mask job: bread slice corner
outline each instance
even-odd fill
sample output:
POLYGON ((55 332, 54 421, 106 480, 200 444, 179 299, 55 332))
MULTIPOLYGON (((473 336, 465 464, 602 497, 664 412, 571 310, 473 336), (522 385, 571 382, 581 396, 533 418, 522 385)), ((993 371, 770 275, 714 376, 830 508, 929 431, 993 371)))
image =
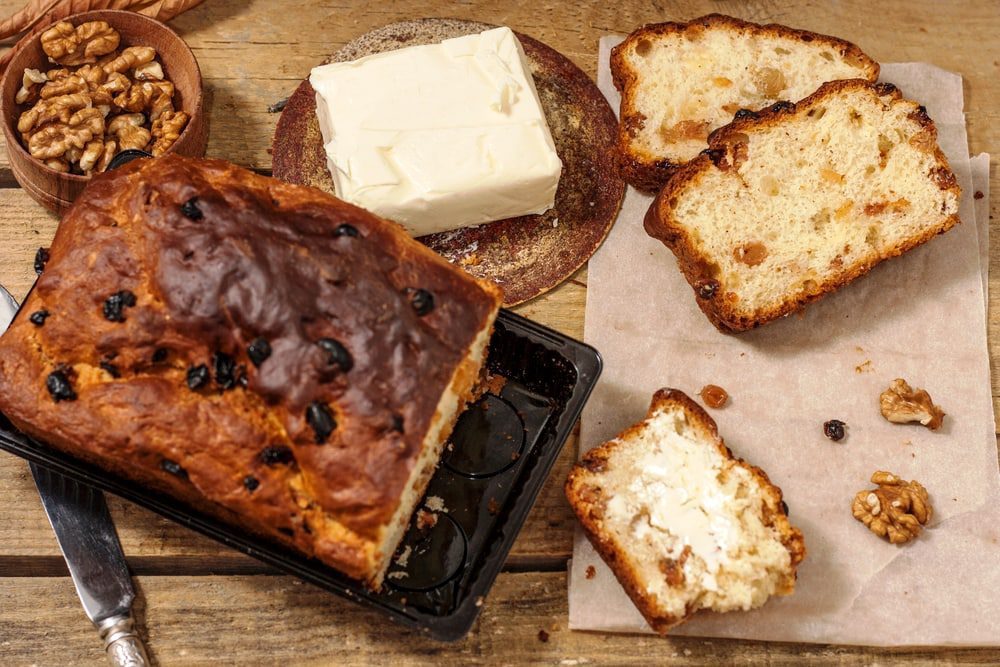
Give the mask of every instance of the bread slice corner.
POLYGON ((780 100, 798 101, 809 95, 826 81, 859 78, 876 81, 880 66, 854 44, 837 38, 775 24, 761 25, 714 13, 684 23, 671 22, 647 25, 633 32, 612 51, 610 64, 614 84, 621 93, 618 158, 623 177, 636 188, 649 192, 656 192, 677 168, 694 157, 705 147, 705 140, 711 131, 728 123, 739 109, 760 110, 780 100))
POLYGON ((724 612, 760 607, 771 595, 787 595, 794 591, 797 566, 806 555, 802 533, 790 524, 781 492, 761 470, 735 457, 719 436, 713 419, 682 391, 663 388, 655 393, 645 420, 630 427, 614 439, 588 451, 570 473, 565 485, 566 495, 592 544, 608 565, 653 630, 663 634, 701 610, 724 612))
POLYGON ((759 113, 746 113, 711 135, 708 149, 673 175, 645 215, 644 229, 672 249, 701 309, 721 332, 741 332, 789 314, 859 278, 881 262, 906 252, 957 225, 961 190, 937 141, 937 130, 923 107, 905 98, 893 84, 848 80, 830 82, 798 104, 779 103, 759 113))

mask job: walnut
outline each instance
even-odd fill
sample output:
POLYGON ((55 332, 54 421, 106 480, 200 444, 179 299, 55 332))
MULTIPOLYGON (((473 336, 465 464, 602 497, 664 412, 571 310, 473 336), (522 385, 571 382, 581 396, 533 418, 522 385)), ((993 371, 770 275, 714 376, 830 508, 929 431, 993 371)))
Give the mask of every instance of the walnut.
POLYGON ((152 61, 135 67, 132 75, 135 80, 139 81, 164 80, 164 73, 161 64, 156 61, 152 61))
POLYGON ((82 68, 78 72, 50 81, 43 86, 40 92, 40 97, 44 100, 72 94, 83 93, 89 95, 93 105, 111 105, 112 95, 102 86, 104 73, 100 70, 86 70, 82 68))
POLYGON ((91 106, 91 99, 84 93, 76 93, 40 101, 34 107, 23 113, 19 118, 17 127, 19 132, 26 134, 36 128, 56 120, 68 124, 72 115, 81 109, 91 106))
POLYGON ((144 150, 149 143, 151 138, 151 132, 144 127, 126 126, 118 133, 117 138, 121 150, 144 150))
POLYGON ((154 141, 150 152, 157 157, 165 153, 177 140, 189 120, 188 114, 182 111, 175 111, 171 110, 163 113, 152 125, 152 134, 154 141))
POLYGON ((143 127, 146 121, 145 116, 140 113, 119 115, 109 122, 107 129, 108 136, 117 140, 119 150, 145 149, 151 138, 150 130, 143 127))
POLYGON ((43 32, 40 38, 42 49, 51 60, 58 63, 61 59, 74 52, 79 44, 79 40, 74 26, 69 22, 61 21, 43 32))
POLYGON ((46 71, 27 69, 23 72, 21 89, 17 95, 17 103, 33 105, 18 117, 18 126, 23 142, 33 156, 54 169, 88 175, 106 170, 114 155, 120 150, 137 149, 155 151, 158 156, 171 148, 189 121, 189 115, 174 108, 175 85, 165 78, 163 66, 156 59, 156 50, 147 46, 130 46, 118 51, 120 36, 104 22, 90 22, 74 28, 69 22, 61 22, 43 33, 43 49, 52 61, 62 66, 46 71))
POLYGON ((103 153, 98 160, 95 166, 97 172, 102 172, 106 171, 111 161, 117 152, 117 142, 113 139, 104 141, 103 153))
POLYGON ((102 88, 112 95, 117 95, 126 91, 131 87, 131 81, 127 76, 121 73, 111 73, 107 78, 106 82, 102 86, 102 88))
POLYGON ((857 492, 852 504, 852 513, 855 518, 863 523, 874 533, 880 537, 887 538, 892 544, 903 544, 917 537, 932 515, 932 509, 926 489, 916 481, 906 481, 888 472, 878 471, 872 475, 871 482, 878 485, 878 489, 857 492))
POLYGON ((124 127, 129 126, 141 127, 145 124, 146 120, 144 115, 140 113, 134 113, 130 114, 124 114, 116 116, 107 124, 107 134, 111 136, 117 135, 124 127))
POLYGON ((37 100, 39 96, 39 91, 35 88, 39 84, 46 83, 48 79, 47 75, 39 70, 30 68, 24 70, 22 77, 22 86, 17 93, 14 100, 18 104, 23 104, 37 100))
POLYGON ((110 93, 101 86, 93 86, 89 91, 90 98, 93 106, 98 107, 106 107, 110 111, 114 99, 110 93))
POLYGON ((98 58, 116 50, 119 44, 120 34, 103 21, 90 21, 76 27, 75 33, 78 40, 78 44, 74 52, 66 56, 59 62, 64 65, 73 66, 96 62, 98 58))
POLYGON ((888 421, 895 423, 904 423, 917 422, 932 430, 937 430, 941 426, 945 413, 933 403, 929 393, 922 389, 913 390, 904 379, 898 378, 892 382, 889 388, 880 395, 880 406, 882 414, 888 421))
POLYGON ((78 163, 83 155, 83 149, 79 148, 75 146, 70 146, 63 155, 63 159, 67 161, 71 164, 78 163))
POLYGON ((123 73, 138 66, 152 61, 156 55, 155 48, 144 46, 135 46, 124 49, 118 57, 104 64, 104 71, 110 75, 112 72, 123 73))
POLYGON ((42 48, 52 61, 62 65, 73 66, 96 62, 98 58, 117 49, 120 39, 120 34, 103 21, 91 21, 75 27, 64 20, 44 32, 41 38, 42 48))
POLYGON ((150 108, 154 95, 159 92, 152 83, 145 82, 140 84, 131 85, 128 90, 120 94, 114 98, 114 104, 121 109, 132 113, 145 111, 150 108))
POLYGON ((89 106, 74 113, 67 123, 53 123, 45 126, 30 136, 28 140, 28 147, 31 155, 41 160, 59 157, 65 154, 70 147, 82 148, 95 137, 101 136, 104 131, 104 119, 99 110, 89 106))
POLYGON ((41 89, 39 94, 42 99, 47 99, 75 93, 87 92, 89 89, 87 82, 81 77, 74 74, 51 81, 45 84, 41 89))
POLYGON ((104 84, 107 79, 107 73, 104 72, 103 68, 95 64, 90 65, 85 65, 75 72, 76 75, 84 79, 91 88, 104 84))
POLYGON ((101 139, 94 139, 86 144, 77 162, 79 167, 85 174, 92 171, 104 153, 104 141, 101 139))
POLYGON ((98 58, 96 62, 92 64, 96 67, 100 67, 102 70, 106 64, 115 60, 120 56, 120 51, 114 50, 107 54, 98 58))
POLYGON ((61 173, 68 173, 70 168, 69 162, 63 158, 51 158, 44 161, 45 165, 50 168, 61 173))
POLYGON ((175 90, 174 85, 168 81, 158 81, 147 85, 153 85, 155 89, 154 95, 149 107, 149 117, 151 121, 156 121, 164 112, 174 112, 173 102, 173 98, 175 90))

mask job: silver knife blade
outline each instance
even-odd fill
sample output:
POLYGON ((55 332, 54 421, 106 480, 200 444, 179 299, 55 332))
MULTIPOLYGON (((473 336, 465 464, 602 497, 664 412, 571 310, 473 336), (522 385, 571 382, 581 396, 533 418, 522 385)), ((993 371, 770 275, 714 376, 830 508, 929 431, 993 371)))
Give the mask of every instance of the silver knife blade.
MULTIPOLYGON (((97 490, 34 463, 29 463, 45 512, 55 534, 86 615, 97 626, 112 664, 145 667, 149 662, 144 647, 135 632, 130 610, 135 594, 119 539, 102 493, 97 490)), ((16 300, 0 285, 0 335, 6 330, 17 309, 16 300)))
POLYGON ((120 543, 102 493, 32 462, 30 467, 46 513, 67 564, 76 589, 88 618, 97 625, 113 616, 128 613, 134 598, 134 591, 120 543))

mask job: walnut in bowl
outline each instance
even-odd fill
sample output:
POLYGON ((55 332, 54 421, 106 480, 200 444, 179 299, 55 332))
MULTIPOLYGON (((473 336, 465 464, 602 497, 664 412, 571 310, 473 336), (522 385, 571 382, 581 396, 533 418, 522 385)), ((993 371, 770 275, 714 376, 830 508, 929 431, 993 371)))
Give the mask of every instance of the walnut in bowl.
POLYGON ((80 13, 53 25, 17 47, 0 85, 0 109, 12 172, 23 188, 37 201, 59 213, 70 206, 95 173, 102 171, 118 151, 137 148, 158 155, 170 152, 191 156, 203 156, 207 137, 207 123, 202 110, 202 81, 197 61, 183 40, 161 22, 135 13, 109 10, 80 13))

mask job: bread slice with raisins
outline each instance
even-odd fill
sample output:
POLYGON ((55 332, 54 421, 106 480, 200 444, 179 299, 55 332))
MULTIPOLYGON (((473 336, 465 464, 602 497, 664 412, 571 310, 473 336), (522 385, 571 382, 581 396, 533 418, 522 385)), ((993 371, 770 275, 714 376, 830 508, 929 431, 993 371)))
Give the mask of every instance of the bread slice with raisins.
POLYGON ((677 167, 699 155, 711 131, 730 122, 739 109, 760 110, 780 100, 799 101, 813 92, 826 81, 860 78, 876 81, 880 66, 851 42, 778 25, 760 25, 713 13, 686 23, 665 23, 645 25, 612 50, 611 69, 615 86, 621 93, 619 136, 619 161, 624 178, 636 188, 654 193, 677 167))
POLYGON ((734 457, 722 440, 711 417, 682 391, 663 388, 654 394, 646 419, 584 455, 568 476, 565 492, 588 537, 651 627, 662 635, 700 610, 723 612, 761 607, 771 595, 787 595, 794 591, 797 566, 806 555, 802 533, 790 524, 781 492, 762 470, 734 457))
POLYGON ((749 113, 711 134, 708 151, 674 173, 644 217, 646 232, 672 249, 702 311, 723 332, 744 331, 788 314, 864 275, 877 264, 920 245, 958 223, 960 188, 937 142, 937 130, 923 107, 904 98, 893 85, 854 80, 825 83, 817 92, 797 104, 779 103, 760 113, 749 113))

